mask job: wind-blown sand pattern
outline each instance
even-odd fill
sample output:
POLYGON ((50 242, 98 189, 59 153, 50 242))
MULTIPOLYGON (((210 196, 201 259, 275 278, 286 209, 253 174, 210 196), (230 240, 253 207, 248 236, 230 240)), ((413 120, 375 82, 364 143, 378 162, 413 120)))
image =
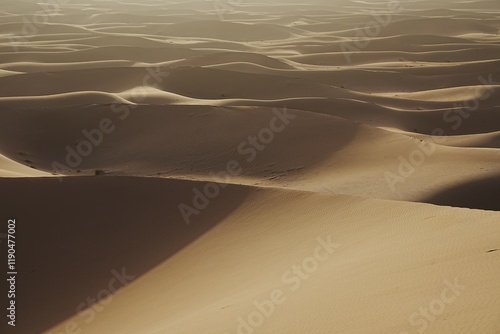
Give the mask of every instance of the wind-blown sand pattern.
POLYGON ((2 227, 8 218, 16 218, 17 262, 16 327, 1 322, 7 333, 186 334, 327 334, 500 333, 500 1, 313 1, 309 3, 276 1, 62 0, 47 2, 3 0, 0 12, 0 172, 2 227))

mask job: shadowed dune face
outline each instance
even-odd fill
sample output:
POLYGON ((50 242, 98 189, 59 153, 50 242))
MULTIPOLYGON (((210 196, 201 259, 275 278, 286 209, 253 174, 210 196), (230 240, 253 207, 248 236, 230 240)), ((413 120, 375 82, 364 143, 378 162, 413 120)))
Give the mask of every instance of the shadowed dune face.
POLYGON ((262 181, 277 178, 293 179, 296 174, 312 169, 335 156, 336 152, 348 146, 361 130, 357 124, 345 120, 298 110, 262 108, 219 108, 208 106, 154 106, 123 104, 60 108, 48 110, 21 110, 17 108, 3 111, 3 118, 9 126, 0 125, 2 142, 0 151, 20 159, 24 156, 29 156, 40 170, 53 171, 53 162, 66 165, 66 173, 77 175, 76 171, 92 175, 98 168, 110 174, 158 177, 203 178, 211 173, 225 172, 228 164, 235 160, 237 165, 236 182, 241 177, 262 181), (27 137, 16 131, 18 125, 34 133, 34 137, 27 137), (109 131, 99 132, 102 119, 110 120, 109 131), (307 150, 314 145, 317 150, 307 150))
MULTIPOLYGON (((211 201, 200 215, 191 215, 189 226, 179 211, 178 204, 182 202, 193 207, 194 188, 202 189, 206 185, 190 182, 135 178, 79 177, 60 181, 55 178, 2 180, 1 203, 11 212, 15 212, 18 224, 17 235, 24 237, 18 246, 18 271, 24 274, 18 278, 18 283, 23 289, 16 300, 19 304, 18 317, 31 319, 19 325, 24 333, 41 333, 72 315, 94 305, 86 301, 89 296, 94 297, 103 287, 107 288, 114 270, 121 272, 124 267, 127 274, 137 278, 164 261, 210 230, 240 205, 253 190, 241 187, 228 186, 220 191, 217 201, 211 201), (30 190, 21 193, 20 189, 30 190)), ((117 282, 116 287, 124 285, 117 282)))
MULTIPOLYGON (((498 273, 495 254, 487 252, 498 247, 498 214, 453 208, 443 208, 415 203, 399 203, 377 200, 272 189, 256 189, 213 229, 115 294, 111 302, 91 322, 86 315, 77 315, 57 325, 51 332, 61 331, 70 320, 89 333, 145 333, 158 331, 168 333, 237 333, 239 317, 246 318, 255 310, 255 302, 265 301, 276 288, 282 291, 285 301, 275 306, 273 315, 267 319, 263 332, 273 333, 276 329, 296 334, 303 333, 303 328, 310 328, 306 321, 316 319, 315 325, 326 331, 338 327, 345 333, 367 332, 374 327, 389 331, 395 327, 400 331, 411 328, 406 318, 422 305, 427 306, 438 289, 438 299, 446 280, 459 283, 459 289, 466 289, 446 313, 447 322, 436 322, 433 327, 439 332, 446 332, 450 322, 458 326, 470 326, 492 334, 496 328, 496 308, 470 309, 470 303, 493 303, 499 284, 493 277, 498 273), (329 251, 324 250, 320 255, 329 257, 301 282, 291 274, 290 266, 302 264, 318 247, 318 239, 331 241, 329 251), (361 322, 349 321, 356 307, 374 315, 361 322), (403 301, 400 290, 407 291, 413 297, 403 301), (406 217, 403 221, 390 217, 406 217), (464 313, 473 313, 471 317, 464 317, 464 313), (409 254, 416 254, 410 261, 409 254), (465 267, 474 269, 471 273, 465 267)), ((129 262, 151 256, 153 248, 149 245, 136 253, 129 262)), ((232 197, 216 198, 219 206, 232 197)), ((176 235, 165 236, 170 242, 176 235)), ((135 234, 129 233, 131 244, 135 234)), ((145 237, 151 233, 145 230, 145 237)))
POLYGON ((3 0, 0 9, 0 187, 1 219, 14 217, 18 220, 19 250, 19 333, 71 334, 73 323, 86 334, 234 334, 259 302, 277 287, 288 288, 281 276, 315 250, 318 236, 330 236, 343 246, 315 271, 260 325, 254 327, 254 334, 361 333, 498 334, 499 287, 498 247, 499 217, 500 101, 500 1, 496 0, 416 0, 388 1, 336 0, 288 1, 191 0, 59 0, 55 1, 3 0), (409 318, 438 297, 443 282, 458 278, 467 290, 432 321, 427 317, 409 318), (131 284, 110 292, 112 303, 99 294, 122 268, 136 279, 131 284), (180 204, 196 208, 187 223, 180 204), (218 194, 204 201, 207 186, 218 194), (97 304, 89 303, 87 297, 97 297, 97 304), (85 316, 98 311, 91 321, 85 316))
POLYGON ((448 206, 500 211, 500 176, 496 176, 488 179, 478 180, 456 185, 447 189, 445 189, 429 197, 422 200, 423 202, 448 206))

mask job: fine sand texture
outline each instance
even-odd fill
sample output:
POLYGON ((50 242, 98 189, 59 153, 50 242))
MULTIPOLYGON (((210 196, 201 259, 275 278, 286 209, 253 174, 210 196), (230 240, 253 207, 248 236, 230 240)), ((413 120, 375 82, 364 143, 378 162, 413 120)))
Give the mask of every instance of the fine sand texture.
MULTIPOLYGON (((3 0, 0 9, 0 190, 1 215, 0 246, 5 261, 7 252, 7 220, 16 219, 16 327, 2 314, 2 333, 59 334, 500 334, 500 2, 496 0, 453 1, 449 0, 381 1, 315 0, 305 3, 295 0, 191 0, 59 0, 55 1, 3 0)), ((2 280, 2 310, 9 306, 7 283, 2 280)))

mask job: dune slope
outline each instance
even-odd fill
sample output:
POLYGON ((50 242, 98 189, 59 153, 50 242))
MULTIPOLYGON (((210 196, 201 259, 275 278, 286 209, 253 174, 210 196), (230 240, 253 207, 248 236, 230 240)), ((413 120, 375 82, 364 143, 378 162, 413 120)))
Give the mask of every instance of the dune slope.
MULTIPOLYGON (((496 0, 409 0, 389 2, 340 0, 282 1, 61 0, 48 3, 30 0, 3 0, 0 12, 0 194, 2 221, 17 219, 17 327, 2 322, 2 333, 44 334, 244 334, 291 333, 498 334, 500 326, 499 252, 500 207, 498 203, 500 168, 500 3, 496 0)), ((0 243, 5 250, 6 224, 1 224, 0 243)))

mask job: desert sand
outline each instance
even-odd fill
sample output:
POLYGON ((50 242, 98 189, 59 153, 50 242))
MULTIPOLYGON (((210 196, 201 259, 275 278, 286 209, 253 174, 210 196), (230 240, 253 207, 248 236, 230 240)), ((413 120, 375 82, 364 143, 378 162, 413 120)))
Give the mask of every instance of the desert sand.
MULTIPOLYGON (((500 4, 497 0, 445 1, 282 1, 60 0, 56 1, 4 0, 0 9, 0 195, 2 206, 2 233, 7 233, 6 220, 16 219, 17 260, 16 327, 1 322, 5 333, 90 334, 327 334, 500 333, 500 4)), ((2 254, 8 254, 5 239, 1 239, 2 254)), ((2 305, 7 305, 2 283, 2 305)))

